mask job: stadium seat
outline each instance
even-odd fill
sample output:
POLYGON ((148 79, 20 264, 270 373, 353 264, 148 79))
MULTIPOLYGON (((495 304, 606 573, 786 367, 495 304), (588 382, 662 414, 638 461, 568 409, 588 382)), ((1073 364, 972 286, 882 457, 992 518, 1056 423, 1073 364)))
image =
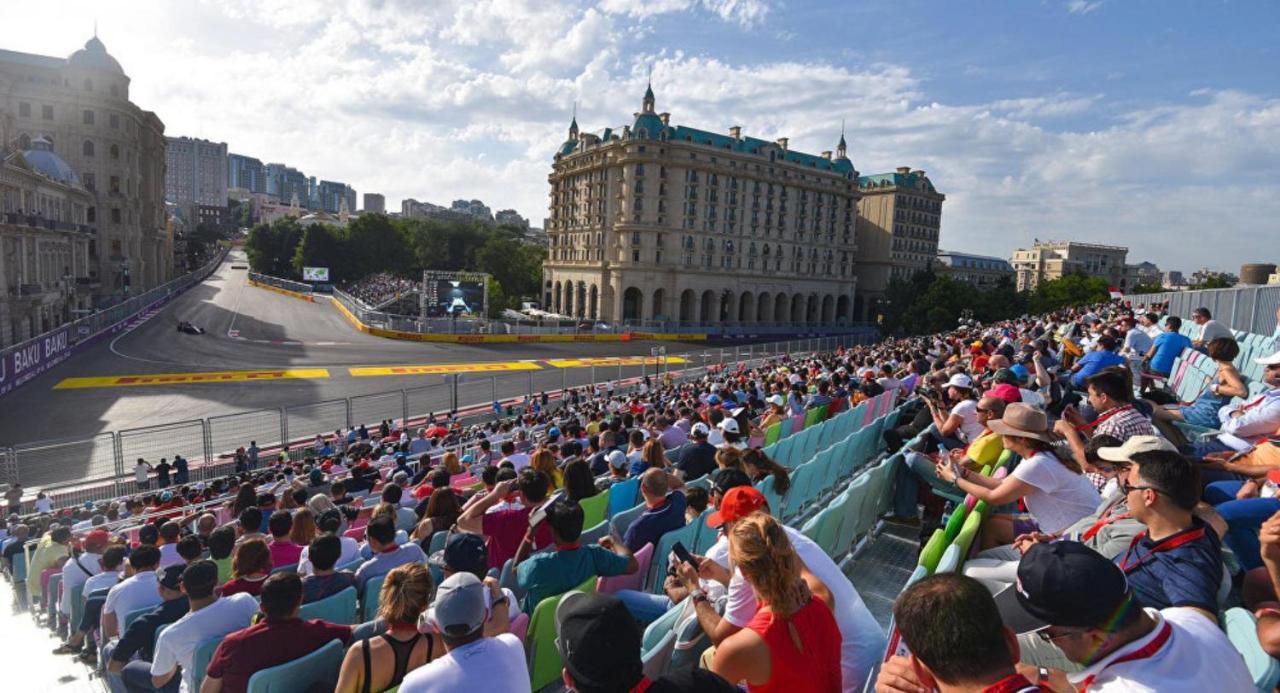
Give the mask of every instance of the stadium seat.
POLYGON ((637 571, 633 574, 598 578, 596 591, 603 593, 614 593, 624 590, 642 590, 645 577, 648 573, 654 550, 654 545, 650 543, 645 545, 633 555, 638 565, 637 571))
POLYGON ((581 499, 579 503, 583 511, 584 518, 583 527, 592 527, 598 524, 606 521, 610 490, 606 490, 593 496, 581 499))
POLYGON ((433 533, 428 546, 428 556, 444 549, 449 535, 448 530, 442 530, 433 533))
POLYGON ((360 567, 364 560, 358 556, 350 562, 335 567, 335 571, 349 571, 353 572, 360 567))
POLYGON ((1256 632, 1256 620, 1252 613, 1242 608, 1236 607, 1226 611, 1222 618, 1222 625, 1232 643, 1244 659, 1250 673, 1259 692, 1272 692, 1280 681, 1280 662, 1263 651, 1256 632))
POLYGON ((366 581, 362 592, 360 617, 361 622, 371 621, 375 618, 378 608, 380 591, 386 576, 377 576, 366 581))
POLYGON ((639 477, 627 479, 614 484, 609 488, 608 518, 612 519, 620 513, 635 506, 638 501, 639 477))
POLYGON ((918 566, 925 568, 926 571, 931 574, 936 570, 943 553, 947 547, 945 541, 945 536, 942 529, 936 529, 933 534, 925 545, 921 550, 918 560, 918 566))
MULTIPOLYGON (((562 662, 555 640, 556 635, 555 612, 563 594, 545 598, 537 604, 529 621, 526 637, 527 658, 532 690, 537 691, 561 679, 562 662)), ((597 578, 591 578, 572 591, 593 591, 597 578)))
MULTIPOLYGON (((648 591, 657 594, 663 594, 662 576, 666 574, 669 563, 669 556, 675 543, 679 542, 692 551, 692 547, 696 545, 698 534, 704 523, 699 522, 692 522, 681 528, 670 531, 660 537, 654 553, 650 571, 645 583, 648 591)), ((710 507, 704 514, 711 512, 710 507)))
POLYGON ((136 619, 146 613, 154 609, 156 605, 153 605, 132 611, 126 614, 118 625, 118 633, 124 633, 132 623, 136 619))
POLYGON ((630 525, 638 516, 644 512, 645 508, 644 504, 639 504, 615 515, 611 521, 611 525, 616 536, 620 538, 625 537, 625 534, 630 525))
POLYGON ((335 639, 317 650, 305 656, 287 663, 258 671, 249 678, 247 693, 293 693, 306 690, 314 685, 331 686, 337 679, 343 657, 343 647, 341 641, 335 639))
POLYGON ((957 572, 961 563, 960 556, 961 558, 960 548, 954 544, 947 547, 943 553, 936 566, 935 573, 948 573, 957 572))
POLYGON ((45 590, 44 595, 46 608, 47 624, 52 628, 56 629, 58 625, 58 610, 57 606, 59 601, 62 576, 60 572, 51 575, 45 590))
POLYGON ((193 654, 192 673, 193 680, 198 685, 203 682, 208 665, 224 637, 220 636, 205 639, 198 644, 193 654))
POLYGON ((775 478, 772 476, 768 476, 756 484, 756 488, 764 495, 771 511, 776 516, 781 517, 784 506, 784 496, 776 492, 775 487, 775 478))
POLYGON ((662 633, 660 639, 650 647, 642 649, 641 660, 644 675, 652 680, 663 675, 669 668, 674 651, 677 634, 673 629, 662 633))
POLYGON ((609 534, 610 528, 609 520, 602 519, 593 526, 583 530, 582 531, 579 538, 579 544, 586 545, 597 543, 599 539, 609 534))
POLYGON ((352 625, 356 623, 357 605, 357 592, 354 585, 323 599, 304 604, 300 607, 299 618, 306 619, 320 619, 337 624, 352 625))
POLYGON ((530 619, 528 613, 520 612, 515 619, 510 622, 509 632, 514 635, 524 643, 526 637, 530 619))
POLYGON ((765 436, 762 445, 766 447, 775 443, 781 438, 782 430, 782 423, 774 423, 765 430, 765 436))
POLYGON ((272 569, 271 574, 283 573, 297 573, 298 567, 298 563, 292 563, 294 564, 283 565, 272 569))
POLYGON ((73 629, 79 624, 84 610, 83 583, 72 588, 69 600, 70 604, 69 622, 73 629))

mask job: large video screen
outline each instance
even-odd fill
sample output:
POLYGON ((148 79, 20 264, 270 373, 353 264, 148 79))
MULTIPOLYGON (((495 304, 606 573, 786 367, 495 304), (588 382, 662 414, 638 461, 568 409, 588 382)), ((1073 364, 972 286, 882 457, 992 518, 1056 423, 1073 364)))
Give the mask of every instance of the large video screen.
POLYGON ((482 282, 444 279, 435 279, 427 282, 426 309, 428 317, 482 314, 484 309, 484 286, 482 282))
POLYGON ((303 267, 303 280, 310 282, 325 282, 329 281, 329 268, 325 267, 303 267))

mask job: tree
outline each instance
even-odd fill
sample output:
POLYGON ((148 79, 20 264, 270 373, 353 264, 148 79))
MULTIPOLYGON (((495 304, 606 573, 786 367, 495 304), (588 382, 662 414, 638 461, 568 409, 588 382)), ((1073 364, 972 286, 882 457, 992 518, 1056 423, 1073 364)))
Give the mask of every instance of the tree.
POLYGON ((1230 288, 1235 284, 1222 274, 1214 274, 1209 276, 1196 288, 1201 289, 1211 289, 1230 288))
POLYGON ((404 233, 384 214, 362 214, 350 222, 346 229, 345 238, 348 252, 345 263, 346 271, 351 277, 360 277, 379 272, 388 272, 398 275, 408 274, 411 264, 410 248, 404 233))
POLYGON ((1029 297, 1028 308, 1032 313, 1042 313, 1049 312, 1065 307, 1082 305, 1107 301, 1110 297, 1108 281, 1100 277, 1089 277, 1080 273, 1073 273, 1058 279, 1042 282, 1029 297))
POLYGON ((250 230, 245 245, 251 269, 256 272, 273 276, 286 277, 296 276, 292 264, 296 249, 302 237, 302 229, 293 218, 281 218, 270 224, 257 224, 250 230))
POLYGON ((1131 294, 1146 294, 1161 293, 1166 291, 1159 281, 1156 281, 1148 284, 1139 284, 1131 288, 1129 292, 1131 294))
POLYGON ((345 235, 342 229, 324 224, 313 224, 307 226, 297 247, 292 262, 292 268, 296 275, 300 275, 303 267, 326 267, 330 269, 330 277, 332 281, 340 281, 352 278, 351 263, 346 262, 348 255, 345 235))

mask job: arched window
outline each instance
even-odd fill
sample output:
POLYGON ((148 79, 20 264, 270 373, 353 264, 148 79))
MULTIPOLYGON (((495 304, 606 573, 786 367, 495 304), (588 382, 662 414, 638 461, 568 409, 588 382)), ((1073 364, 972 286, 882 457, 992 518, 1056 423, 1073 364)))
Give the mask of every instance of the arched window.
POLYGON ((84 140, 82 148, 82 152, 83 156, 88 157, 93 157, 95 154, 95 150, 94 143, 90 140, 84 140))

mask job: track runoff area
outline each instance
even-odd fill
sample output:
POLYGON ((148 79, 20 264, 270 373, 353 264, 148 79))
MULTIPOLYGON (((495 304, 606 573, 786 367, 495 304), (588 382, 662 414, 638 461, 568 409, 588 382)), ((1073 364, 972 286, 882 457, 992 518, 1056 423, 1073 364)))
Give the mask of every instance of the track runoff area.
POLYGON ((134 374, 72 377, 61 378, 52 388, 56 390, 189 385, 232 383, 265 383, 282 380, 325 380, 341 375, 357 378, 398 377, 462 374, 497 374, 554 369, 597 368, 602 369, 645 366, 669 368, 682 368, 692 361, 688 357, 673 355, 659 357, 632 356, 534 359, 511 361, 394 365, 357 365, 339 368, 291 368, 134 374))

